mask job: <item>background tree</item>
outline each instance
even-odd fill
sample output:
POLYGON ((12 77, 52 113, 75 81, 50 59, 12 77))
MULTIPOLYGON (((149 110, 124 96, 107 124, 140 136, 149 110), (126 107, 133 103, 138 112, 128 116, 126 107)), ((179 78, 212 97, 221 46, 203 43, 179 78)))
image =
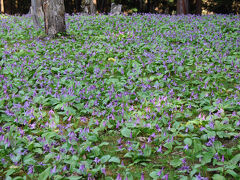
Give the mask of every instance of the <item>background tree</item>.
MULTIPOLYGON (((122 4, 122 10, 125 12, 131 12, 134 8, 134 12, 143 12, 148 13, 152 12, 157 13, 172 14, 176 14, 177 8, 177 4, 182 1, 185 5, 188 1, 188 12, 186 13, 193 14, 201 14, 202 10, 205 10, 205 12, 209 12, 225 14, 233 13, 234 14, 239 14, 240 8, 240 0, 92 0, 96 2, 96 8, 99 13, 106 13, 106 14, 110 12, 111 3, 113 2, 116 4, 122 4)), ((4 2, 4 13, 11 14, 27 14, 31 5, 31 0, 0 0, 4 2)), ((83 0, 64 0, 66 13, 72 14, 78 12, 83 12, 83 8, 81 6, 83 0)), ((180 3, 178 7, 183 7, 180 3)), ((187 14, 183 12, 182 12, 181 14, 187 14)))
POLYGON ((81 10, 81 0, 75 0, 75 6, 76 12, 80 12, 81 10))
POLYGON ((43 0, 43 8, 44 16, 45 32, 49 37, 53 37, 57 35, 56 34, 60 33, 64 33, 66 32, 65 15, 65 11, 64 0, 43 0))
POLYGON ((41 29, 41 23, 40 18, 43 17, 42 6, 42 0, 31 0, 31 5, 30 10, 34 25, 36 28, 41 29), (41 14, 42 12, 42 16, 41 14))
POLYGON ((234 13, 239 13, 238 10, 239 10, 238 8, 240 5, 240 0, 206 0, 208 1, 204 1, 203 6, 210 11, 214 12, 215 13, 227 14, 234 13))
POLYGON ((0 4, 1 2, 1 13, 4 13, 4 0, 1 0, 0 4))
POLYGON ((197 15, 201 15, 202 13, 202 0, 196 0, 196 13, 197 15))
POLYGON ((189 4, 188 0, 177 0, 177 13, 178 15, 183 14, 185 15, 189 13, 189 4))

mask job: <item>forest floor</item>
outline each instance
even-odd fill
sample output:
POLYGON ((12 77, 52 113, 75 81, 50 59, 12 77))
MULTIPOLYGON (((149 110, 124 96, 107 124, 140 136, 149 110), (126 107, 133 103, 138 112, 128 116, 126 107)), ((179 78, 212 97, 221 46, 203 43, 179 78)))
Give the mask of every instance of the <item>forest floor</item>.
POLYGON ((125 179, 215 179, 239 179, 240 169, 240 62, 240 20, 238 16, 230 15, 188 16, 171 16, 147 14, 143 15, 136 14, 131 16, 108 16, 104 15, 90 16, 66 16, 67 36, 62 36, 49 40, 43 39, 44 34, 43 30, 35 30, 30 16, 0 16, 0 177, 4 179, 57 179, 125 179))

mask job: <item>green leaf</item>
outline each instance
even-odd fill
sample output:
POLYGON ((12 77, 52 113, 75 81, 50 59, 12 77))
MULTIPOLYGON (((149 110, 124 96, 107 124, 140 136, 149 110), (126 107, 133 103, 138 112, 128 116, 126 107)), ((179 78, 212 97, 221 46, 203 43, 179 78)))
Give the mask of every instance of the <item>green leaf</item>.
POLYGON ((26 179, 25 175, 24 177, 18 176, 13 179, 14 180, 26 180, 26 179))
POLYGON ((117 157, 110 157, 112 158, 108 161, 111 162, 120 163, 120 159, 117 157))
POLYGON ((105 177, 105 180, 113 180, 113 178, 108 176, 109 177, 105 177))
POLYGON ((107 142, 103 142, 98 146, 100 147, 109 145, 109 143, 107 142))
POLYGON ((150 157, 152 152, 152 148, 148 145, 147 144, 144 150, 143 148, 143 155, 146 157, 150 157))
POLYGON ((11 168, 6 171, 6 175, 4 176, 9 176, 13 174, 16 170, 16 168, 13 168, 9 167, 11 168))
POLYGON ((226 172, 226 173, 231 175, 235 178, 239 178, 240 176, 240 175, 238 175, 235 171, 228 169, 226 172))
POLYGON ((230 161, 231 164, 236 165, 240 160, 240 154, 238 154, 234 156, 230 161))
POLYGON ((202 151, 202 146, 201 141, 196 139, 195 141, 194 139, 194 147, 193 145, 194 152, 198 152, 202 151))
POLYGON ((91 142, 97 142, 98 141, 98 137, 95 135, 91 135, 90 137, 89 135, 87 139, 91 142))
POLYGON ((133 180, 133 176, 132 173, 128 172, 127 172, 125 176, 125 179, 132 180, 133 180))
POLYGON ((206 153, 203 155, 203 158, 201 162, 202 165, 209 163, 210 163, 214 155, 215 154, 213 154, 210 152, 206 153))
POLYGON ((70 176, 69 178, 68 176, 68 180, 79 180, 83 178, 79 176, 70 176))
POLYGON ((181 176, 179 180, 187 180, 190 179, 186 176, 181 176))
POLYGON ((184 141, 184 143, 190 146, 192 145, 192 139, 188 138, 185 138, 184 141))
POLYGON ((108 161, 111 157, 110 155, 106 155, 102 157, 101 157, 100 161, 101 159, 101 163, 104 163, 108 161))
POLYGON ((214 180, 225 180, 225 177, 219 174, 214 174, 212 178, 214 180))
POLYGON ((56 137, 59 135, 55 132, 47 132, 43 134, 42 133, 42 137, 45 137, 48 142, 52 137, 56 137))
POLYGON ((123 128, 122 130, 121 128, 121 134, 125 137, 129 138, 131 133, 131 130, 127 128, 123 128))
POLYGON ((48 167, 48 168, 44 170, 41 174, 39 174, 38 180, 47 180, 47 179, 50 175, 50 171, 51 167, 48 167))
POLYGON ((158 169, 157 169, 153 171, 148 175, 151 177, 155 180, 159 179, 159 176, 157 175, 160 170, 158 169))
POLYGON ((172 159, 174 160, 170 161, 170 165, 176 168, 177 167, 181 165, 182 163, 183 162, 179 159, 172 159))
POLYGON ((63 178, 63 176, 59 175, 55 175, 54 178, 54 180, 62 180, 63 178))

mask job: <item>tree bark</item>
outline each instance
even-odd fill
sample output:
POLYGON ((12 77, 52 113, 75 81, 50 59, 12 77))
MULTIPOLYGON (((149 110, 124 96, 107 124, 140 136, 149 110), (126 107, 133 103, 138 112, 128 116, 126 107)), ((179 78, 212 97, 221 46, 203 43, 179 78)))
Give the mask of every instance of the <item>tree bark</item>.
POLYGON ((189 7, 188 0, 177 0, 177 14, 179 15, 184 14, 185 15, 189 13, 189 7))
POLYGON ((75 4, 76 12, 80 12, 81 10, 81 0, 75 0, 75 4))
POLYGON ((4 0, 1 0, 1 13, 4 13, 4 0))
POLYGON ((4 0, 6 1, 3 0, 4 8, 4 13, 11 14, 12 14, 12 8, 11 1, 9 0, 4 0))
POLYGON ((84 13, 89 14, 96 14, 96 7, 93 1, 94 0, 82 0, 82 8, 84 9, 84 13))
POLYGON ((44 17, 45 29, 45 33, 50 37, 54 37, 59 33, 64 33, 66 32, 65 15, 65 11, 64 0, 43 0, 43 7, 44 17))
POLYGON ((202 0, 197 0, 196 5, 196 13, 197 15, 201 15, 202 13, 202 0))
POLYGON ((42 4, 42 0, 31 0, 31 2, 30 13, 31 13, 34 25, 37 29, 41 29, 41 23, 40 18, 43 17, 42 4))

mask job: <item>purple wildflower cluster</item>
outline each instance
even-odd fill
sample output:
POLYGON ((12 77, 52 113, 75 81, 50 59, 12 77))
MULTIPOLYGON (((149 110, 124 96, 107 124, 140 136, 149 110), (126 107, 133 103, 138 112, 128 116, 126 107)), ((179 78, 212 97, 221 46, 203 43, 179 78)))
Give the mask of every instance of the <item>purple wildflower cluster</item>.
MULTIPOLYGON (((239 51, 239 18, 235 16, 216 15, 206 16, 171 16, 147 14, 141 15, 136 14, 132 16, 83 16, 79 15, 67 16, 67 26, 70 36, 46 41, 38 37, 42 32, 34 30, 29 16, 8 16, 0 21, 0 108, 0 166, 5 173, 14 166, 13 177, 21 172, 33 179, 38 178, 38 174, 47 173, 49 177, 68 177, 72 174, 87 179, 96 179, 111 176, 119 180, 130 175, 142 180, 156 175, 164 179, 179 178, 183 175, 192 174, 197 179, 209 179, 200 175, 204 173, 196 169, 185 160, 193 157, 192 164, 202 163, 202 167, 209 165, 219 167, 232 158, 235 148, 231 155, 225 146, 229 147, 225 140, 237 136, 240 129, 240 117, 239 74, 240 70, 239 51), (172 153, 183 159, 180 167, 171 165, 166 161, 172 153), (155 174, 151 173, 152 167, 147 164, 157 164, 166 167, 155 174), (136 172, 130 168, 136 164, 149 167, 150 172, 140 169, 136 172), (205 157, 206 151, 213 155, 209 158, 219 162, 214 164, 205 157), (120 169, 111 170, 111 163, 116 163, 120 169), (202 161, 194 159, 199 156, 202 161), (184 144, 186 137, 189 143, 184 144)), ((240 170, 236 165, 235 170, 240 170)))

